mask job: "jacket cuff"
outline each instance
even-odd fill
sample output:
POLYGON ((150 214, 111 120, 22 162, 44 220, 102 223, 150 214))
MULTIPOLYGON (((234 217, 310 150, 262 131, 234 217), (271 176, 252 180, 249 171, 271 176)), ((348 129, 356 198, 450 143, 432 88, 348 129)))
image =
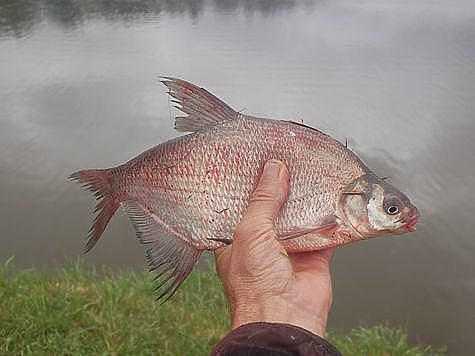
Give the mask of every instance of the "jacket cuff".
POLYGON ((324 339, 319 336, 299 327, 288 324, 278 323, 257 322, 243 325, 233 330, 220 341, 213 351, 211 355, 215 356, 252 355, 294 355, 325 356, 341 356, 341 353, 332 345, 324 339))

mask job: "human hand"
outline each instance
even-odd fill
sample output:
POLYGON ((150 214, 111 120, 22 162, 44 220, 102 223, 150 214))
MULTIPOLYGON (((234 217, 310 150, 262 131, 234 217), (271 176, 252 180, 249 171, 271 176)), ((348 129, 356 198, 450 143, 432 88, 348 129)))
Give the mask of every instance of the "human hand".
POLYGON ((304 328, 322 337, 325 335, 328 314, 332 300, 332 290, 329 264, 333 253, 333 249, 301 253, 288 254, 276 237, 274 222, 287 197, 289 189, 289 174, 284 164, 280 161, 270 160, 266 164, 258 185, 251 197, 249 207, 235 231, 233 244, 217 249, 215 253, 218 273, 224 285, 229 303, 233 329, 250 322, 277 322, 290 324, 304 328))

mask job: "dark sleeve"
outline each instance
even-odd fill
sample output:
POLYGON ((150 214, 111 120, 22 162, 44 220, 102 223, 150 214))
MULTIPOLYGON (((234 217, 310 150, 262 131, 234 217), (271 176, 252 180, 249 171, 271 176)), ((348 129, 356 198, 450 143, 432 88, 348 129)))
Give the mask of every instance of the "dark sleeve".
POLYGON ((288 356, 292 355, 319 356, 341 356, 341 354, 335 347, 319 336, 299 327, 287 324, 279 323, 274 323, 256 322, 243 325, 232 331, 222 339, 212 352, 212 356, 228 356, 241 355, 254 356, 263 355, 288 356))

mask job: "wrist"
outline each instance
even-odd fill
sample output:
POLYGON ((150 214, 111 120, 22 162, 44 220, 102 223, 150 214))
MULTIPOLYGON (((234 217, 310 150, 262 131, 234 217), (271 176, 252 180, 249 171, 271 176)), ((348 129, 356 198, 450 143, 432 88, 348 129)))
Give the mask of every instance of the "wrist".
POLYGON ((281 317, 283 310, 278 310, 274 303, 269 304, 260 302, 256 300, 253 300, 245 302, 237 303, 231 311, 232 330, 242 325, 254 322, 277 322, 281 317))
POLYGON ((242 325, 257 322, 282 323, 293 325, 303 328, 321 337, 325 336, 328 312, 328 310, 316 310, 307 306, 296 305, 295 303, 284 300, 280 297, 273 299, 268 299, 261 301, 256 300, 247 302, 237 303, 231 308, 232 329, 235 329, 242 325))

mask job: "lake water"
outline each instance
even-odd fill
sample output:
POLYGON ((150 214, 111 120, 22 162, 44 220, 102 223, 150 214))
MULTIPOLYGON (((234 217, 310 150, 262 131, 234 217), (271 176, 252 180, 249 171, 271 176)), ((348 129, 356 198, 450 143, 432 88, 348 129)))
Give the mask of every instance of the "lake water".
MULTIPOLYGON (((83 168, 114 166, 156 144, 178 135, 173 129, 168 99, 158 79, 161 74, 181 77, 207 88, 237 109, 257 116, 301 120, 347 142, 378 175, 392 177, 392 182, 411 197, 423 215, 416 233, 395 238, 387 237, 356 243, 337 250, 333 265, 335 297, 330 322, 331 327, 342 331, 363 322, 406 326, 413 341, 447 346, 452 355, 475 355, 475 240, 473 224, 475 205, 475 5, 473 1, 294 1, 290 0, 192 1, 81 1, 0 1, 0 217, 2 236, 0 240, 0 262, 13 255, 18 266, 42 265, 53 266, 80 254, 94 204, 93 198, 65 179, 72 171, 83 168)), ((95 249, 84 258, 87 263, 124 268, 143 268, 143 252, 125 215, 118 214, 95 249)))

